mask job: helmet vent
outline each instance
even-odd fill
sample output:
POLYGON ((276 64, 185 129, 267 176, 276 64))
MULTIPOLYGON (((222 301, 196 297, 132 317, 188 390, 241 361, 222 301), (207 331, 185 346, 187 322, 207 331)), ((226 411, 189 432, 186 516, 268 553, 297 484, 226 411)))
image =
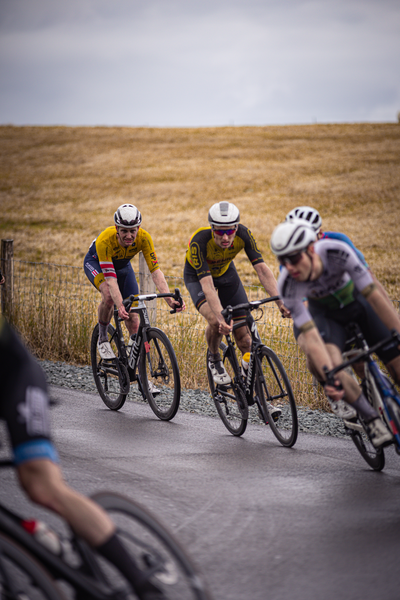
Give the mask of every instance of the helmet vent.
POLYGON ((227 202, 220 202, 219 204, 220 208, 221 216, 225 217, 228 216, 229 207, 229 203, 227 202))

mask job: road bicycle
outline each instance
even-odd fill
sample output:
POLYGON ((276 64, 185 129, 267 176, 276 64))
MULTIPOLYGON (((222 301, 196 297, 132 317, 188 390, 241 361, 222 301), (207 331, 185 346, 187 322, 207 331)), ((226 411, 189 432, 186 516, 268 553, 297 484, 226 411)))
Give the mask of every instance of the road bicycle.
MULTIPOLYGON (((108 408, 112 410, 119 410, 124 404, 130 389, 131 382, 137 381, 140 394, 149 404, 156 416, 162 420, 171 420, 176 414, 179 407, 181 389, 179 368, 174 350, 170 341, 165 333, 157 327, 151 327, 145 302, 160 298, 172 297, 182 305, 182 298, 177 287, 174 293, 132 295, 123 302, 127 312, 137 312, 140 317, 139 328, 134 343, 129 347, 125 343, 118 311, 115 306, 113 312, 115 327, 110 323, 108 327, 108 336, 115 358, 107 360, 101 358, 98 350, 99 324, 94 327, 91 340, 91 361, 93 374, 97 389, 101 398, 108 408)), ((177 312, 174 308, 171 313, 177 312)))
POLYGON ((269 426, 276 437, 283 446, 292 447, 297 440, 298 424, 296 404, 289 379, 281 362, 273 350, 262 343, 251 311, 258 309, 262 312, 261 305, 278 299, 280 297, 276 296, 232 306, 228 306, 221 312, 225 320, 229 325, 237 311, 246 311, 246 317, 233 325, 233 330, 246 325, 250 332, 252 341, 251 346, 250 359, 246 377, 243 376, 235 344, 230 334, 226 335, 226 344, 222 341, 220 347, 222 351, 224 365, 231 378, 231 383, 227 385, 215 385, 208 365, 210 356, 207 351, 207 370, 209 385, 212 397, 221 420, 230 433, 236 436, 242 435, 246 430, 249 413, 249 406, 256 405, 260 419, 265 424, 269 426), (272 407, 278 407, 282 412, 276 421, 271 417, 270 411, 272 407))
MULTIPOLYGON (((28 531, 25 525, 31 521, 0 504, 0 598, 14 600, 65 600, 72 597, 78 600, 133 600, 137 598, 119 571, 99 555, 70 530, 56 533, 62 549, 61 553, 55 554, 28 531)), ((145 578, 162 590, 166 597, 171 600, 212 600, 202 577, 181 545, 170 531, 144 507, 125 497, 111 492, 93 494, 92 499, 104 509, 115 523, 118 536, 145 578)), ((12 461, 0 461, 0 467, 13 466, 12 461)))
MULTIPOLYGON (((380 416, 383 422, 393 435, 393 440, 387 445, 394 444, 396 454, 400 454, 400 396, 395 387, 386 374, 382 372, 377 363, 372 357, 373 353, 382 348, 389 349, 400 345, 400 334, 395 330, 391 331, 391 336, 373 346, 369 347, 357 324, 350 324, 349 329, 352 333, 352 337, 348 340, 347 345, 354 345, 352 349, 344 353, 344 362, 333 369, 329 371, 325 369, 328 383, 333 383, 336 375, 340 370, 347 369, 355 377, 354 373, 349 370, 351 366, 360 363, 362 367, 362 379, 361 383, 364 395, 380 416)), ((375 448, 370 439, 367 426, 359 415, 352 419, 343 419, 345 428, 361 455, 370 467, 377 471, 381 471, 385 465, 384 447, 375 448)))

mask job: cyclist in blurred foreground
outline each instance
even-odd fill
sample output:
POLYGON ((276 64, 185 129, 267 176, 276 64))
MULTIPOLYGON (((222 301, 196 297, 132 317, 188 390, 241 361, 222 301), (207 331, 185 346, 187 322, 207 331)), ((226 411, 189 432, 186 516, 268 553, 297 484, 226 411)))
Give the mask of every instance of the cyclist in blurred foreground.
POLYGON ((49 402, 44 372, 34 358, 30 354, 2 315, 0 316, 0 418, 6 421, 13 450, 14 460, 20 484, 32 501, 56 513, 68 523, 76 534, 83 538, 101 555, 111 562, 124 576, 131 585, 140 600, 166 600, 165 595, 149 581, 144 581, 139 570, 116 536, 114 524, 100 506, 70 488, 64 480, 58 462, 58 457, 50 436, 49 402))

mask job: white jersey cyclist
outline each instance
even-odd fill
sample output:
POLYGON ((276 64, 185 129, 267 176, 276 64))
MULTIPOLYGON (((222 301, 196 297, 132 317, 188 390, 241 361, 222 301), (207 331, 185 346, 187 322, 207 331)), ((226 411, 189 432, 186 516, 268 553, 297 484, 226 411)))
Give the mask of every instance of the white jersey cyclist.
POLYGON ((355 290, 361 293, 374 283, 367 268, 362 264, 354 251, 350 246, 343 242, 330 239, 323 239, 315 242, 314 247, 315 253, 321 258, 324 268, 322 273, 315 281, 295 281, 289 274, 287 268, 283 267, 278 279, 278 285, 279 293, 285 305, 291 312, 294 324, 300 331, 313 320, 310 312, 302 300, 306 297, 316 301, 333 310, 342 308, 355 300, 355 290))

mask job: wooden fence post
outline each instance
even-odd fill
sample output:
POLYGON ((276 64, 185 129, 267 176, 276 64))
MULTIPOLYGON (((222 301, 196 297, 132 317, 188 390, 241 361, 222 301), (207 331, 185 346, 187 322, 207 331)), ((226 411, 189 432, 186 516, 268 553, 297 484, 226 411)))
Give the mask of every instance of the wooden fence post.
POLYGON ((3 314, 10 320, 12 316, 13 304, 13 276, 14 272, 13 265, 13 240, 1 240, 1 271, 5 278, 5 282, 1 287, 1 309, 3 314))
MULTIPOLYGON (((140 293, 143 294, 152 293, 156 293, 156 287, 154 283, 147 265, 146 261, 142 252, 139 252, 139 279, 140 293)), ((152 326, 156 326, 157 316, 157 300, 155 300, 147 303, 147 308, 150 322, 152 326)))

